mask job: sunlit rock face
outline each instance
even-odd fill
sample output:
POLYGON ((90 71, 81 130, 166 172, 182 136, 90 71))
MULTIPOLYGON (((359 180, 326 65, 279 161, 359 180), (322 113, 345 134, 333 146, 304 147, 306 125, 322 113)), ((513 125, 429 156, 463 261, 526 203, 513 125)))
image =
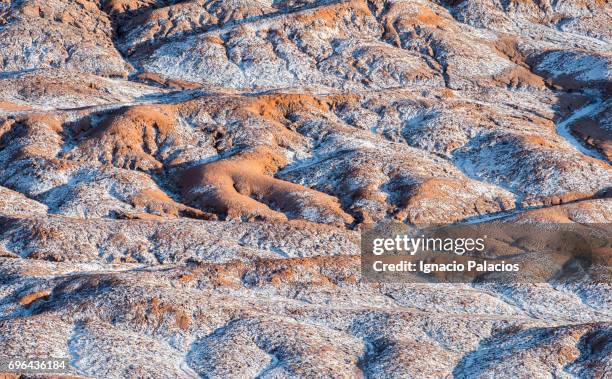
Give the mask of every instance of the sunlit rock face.
POLYGON ((510 222, 612 223, 612 102, 612 8, 608 1, 463 0, 459 1, 407 0, 187 0, 0 0, 0 344, 3 355, 69 357, 72 375, 89 377, 398 377, 604 377, 612 371, 612 297, 609 285, 565 284, 442 285, 365 283, 360 274, 359 230, 373 223, 391 220, 420 225, 503 220, 510 222))

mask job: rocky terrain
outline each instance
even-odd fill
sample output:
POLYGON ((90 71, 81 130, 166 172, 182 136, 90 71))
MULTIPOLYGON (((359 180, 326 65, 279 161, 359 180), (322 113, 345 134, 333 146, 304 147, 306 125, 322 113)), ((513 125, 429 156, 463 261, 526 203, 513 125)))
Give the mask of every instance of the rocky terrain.
POLYGON ((0 356, 69 357, 71 376, 107 378, 281 378, 290 377, 447 378, 609 378, 612 373, 612 290, 607 283, 467 284, 377 284, 364 281, 360 273, 359 231, 371 223, 391 220, 420 225, 501 221, 512 222, 611 223, 612 215, 612 3, 599 0, 0 0, 0 356))

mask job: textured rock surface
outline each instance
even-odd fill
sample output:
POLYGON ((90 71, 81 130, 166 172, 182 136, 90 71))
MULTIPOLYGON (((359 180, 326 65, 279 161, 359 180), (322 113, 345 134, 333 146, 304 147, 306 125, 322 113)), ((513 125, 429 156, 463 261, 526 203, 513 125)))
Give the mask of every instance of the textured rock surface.
POLYGON ((363 283, 359 268, 359 229, 368 223, 391 219, 416 224, 479 222, 499 218, 513 222, 612 223, 611 111, 612 71, 612 5, 603 0, 465 0, 461 1, 405 0, 220 0, 20 0, 0 1, 0 355, 69 357, 73 375, 89 377, 461 377, 606 377, 612 370, 612 294, 610 285, 565 284, 449 285, 363 283))

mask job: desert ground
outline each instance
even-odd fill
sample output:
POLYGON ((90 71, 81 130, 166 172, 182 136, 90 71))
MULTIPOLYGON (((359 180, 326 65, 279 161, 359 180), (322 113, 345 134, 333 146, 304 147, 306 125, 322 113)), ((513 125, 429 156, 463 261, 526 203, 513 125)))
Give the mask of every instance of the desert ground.
POLYGON ((367 283, 360 272, 360 231, 368 225, 391 220, 412 225, 492 222, 606 224, 612 221, 612 3, 603 0, 0 0, 0 357, 69 357, 71 377, 106 378, 611 378, 612 374, 612 285, 580 282, 430 284, 426 283, 367 283))

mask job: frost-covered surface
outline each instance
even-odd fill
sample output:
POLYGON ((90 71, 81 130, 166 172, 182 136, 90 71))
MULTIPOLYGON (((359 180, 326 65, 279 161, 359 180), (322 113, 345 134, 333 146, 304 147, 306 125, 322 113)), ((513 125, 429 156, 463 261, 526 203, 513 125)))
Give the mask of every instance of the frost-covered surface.
POLYGON ((612 223, 610 109, 612 18, 609 2, 597 0, 561 1, 305 0, 226 0, 0 1, 0 355, 69 357, 73 375, 104 378, 255 377, 554 377, 605 378, 612 369, 612 290, 607 284, 436 285, 363 283, 359 267, 359 229, 368 223, 389 220, 420 224, 490 221, 612 223))

